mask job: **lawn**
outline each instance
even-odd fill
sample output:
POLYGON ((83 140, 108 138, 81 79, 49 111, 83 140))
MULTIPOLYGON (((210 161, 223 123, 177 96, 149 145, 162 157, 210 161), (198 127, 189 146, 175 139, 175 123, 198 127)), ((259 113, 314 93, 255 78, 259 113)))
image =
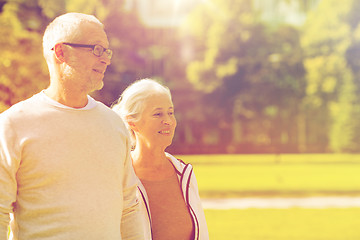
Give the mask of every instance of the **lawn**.
POLYGON ((218 197, 271 196, 286 196, 284 197, 331 195, 360 195, 360 155, 342 155, 320 154, 292 155, 191 155, 177 156, 181 159, 194 165, 194 171, 197 178, 201 197, 206 198, 218 197))
MULTIPOLYGON (((202 198, 224 197, 291 197, 351 195, 360 195, 360 155, 342 154, 289 154, 287 155, 185 155, 176 157, 193 164, 199 187, 200 194, 202 198)), ((360 240, 360 232, 358 228, 360 224, 360 208, 352 208, 335 208, 315 209, 299 208, 277 209, 233 209, 227 210, 205 209, 205 213, 211 240, 360 240)))
POLYGON ((270 209, 220 210, 205 210, 210 238, 212 240, 360 240, 360 235, 359 227, 360 225, 360 208, 330 209, 307 209, 291 208, 289 209, 270 209))

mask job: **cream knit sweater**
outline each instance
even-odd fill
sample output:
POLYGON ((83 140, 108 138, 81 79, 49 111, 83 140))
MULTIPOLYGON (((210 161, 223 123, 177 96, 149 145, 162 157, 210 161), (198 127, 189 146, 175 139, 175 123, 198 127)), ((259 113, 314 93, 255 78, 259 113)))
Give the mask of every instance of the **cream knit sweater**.
POLYGON ((31 98, 15 105, 0 115, 0 240, 7 239, 7 233, 9 222, 9 213, 14 213, 14 220, 11 225, 15 240, 99 240, 142 239, 143 233, 139 223, 138 212, 138 203, 136 199, 136 180, 129 156, 129 140, 127 131, 123 123, 115 113, 100 102, 96 102, 96 106, 88 110, 66 109, 55 106, 46 102, 37 94, 31 98))

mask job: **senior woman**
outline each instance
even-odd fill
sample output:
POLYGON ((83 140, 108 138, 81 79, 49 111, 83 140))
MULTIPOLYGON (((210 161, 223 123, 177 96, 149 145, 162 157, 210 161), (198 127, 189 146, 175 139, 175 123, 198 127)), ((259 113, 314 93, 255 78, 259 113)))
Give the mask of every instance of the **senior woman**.
POLYGON ((145 239, 162 240, 205 240, 209 239, 204 212, 200 200, 197 183, 192 166, 176 158, 164 150, 171 145, 177 123, 175 117, 171 94, 168 88, 151 79, 143 79, 132 84, 123 92, 117 103, 113 106, 113 110, 121 116, 128 128, 132 139, 133 148, 131 152, 134 170, 139 179, 138 194, 146 234, 145 239))

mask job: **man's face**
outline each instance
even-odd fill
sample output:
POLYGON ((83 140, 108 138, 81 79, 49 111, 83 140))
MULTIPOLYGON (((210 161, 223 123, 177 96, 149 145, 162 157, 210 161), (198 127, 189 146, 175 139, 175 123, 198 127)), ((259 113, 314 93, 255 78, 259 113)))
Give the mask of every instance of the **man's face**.
MULTIPOLYGON (((103 79, 106 68, 110 64, 110 60, 105 52, 100 57, 93 55, 93 49, 89 48, 75 47, 65 45, 62 47, 67 48, 68 57, 63 72, 65 81, 70 81, 71 86, 88 93, 103 88, 103 79)), ((96 44, 108 49, 109 43, 106 34, 101 26, 94 23, 85 23, 80 26, 79 33, 79 37, 71 43, 92 45, 96 44)))

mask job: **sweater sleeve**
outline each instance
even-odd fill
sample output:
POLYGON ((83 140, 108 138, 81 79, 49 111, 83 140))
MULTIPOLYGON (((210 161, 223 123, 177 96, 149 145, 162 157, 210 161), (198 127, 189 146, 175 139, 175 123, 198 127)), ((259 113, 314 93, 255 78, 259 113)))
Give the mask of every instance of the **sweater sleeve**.
POLYGON ((136 176, 134 171, 130 157, 130 146, 129 149, 125 163, 124 170, 123 192, 124 198, 124 203, 123 214, 121 224, 121 234, 123 240, 142 240, 144 235, 144 229, 140 226, 143 226, 141 221, 141 217, 139 207, 139 203, 136 196, 137 184, 136 176))
POLYGON ((7 239, 8 228, 9 224, 10 218, 9 214, 13 212, 13 204, 15 203, 17 191, 16 174, 18 168, 20 155, 20 148, 18 143, 17 145, 16 135, 10 123, 9 119, 5 118, 3 113, 0 116, 0 239, 7 239))

